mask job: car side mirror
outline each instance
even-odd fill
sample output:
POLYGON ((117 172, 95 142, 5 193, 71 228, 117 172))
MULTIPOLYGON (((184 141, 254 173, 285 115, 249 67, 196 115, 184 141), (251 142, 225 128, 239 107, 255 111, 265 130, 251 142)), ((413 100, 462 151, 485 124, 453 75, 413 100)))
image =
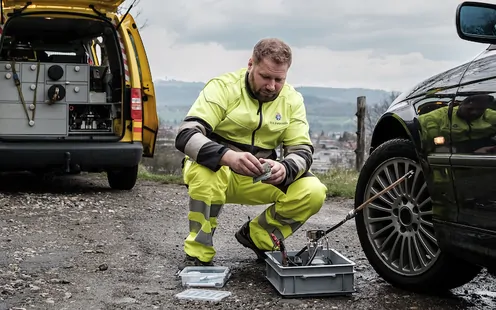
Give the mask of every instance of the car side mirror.
POLYGON ((457 7, 456 14, 456 25, 458 36, 462 39, 469 41, 482 43, 495 44, 496 42, 496 5, 492 4, 468 1, 462 3, 457 7))

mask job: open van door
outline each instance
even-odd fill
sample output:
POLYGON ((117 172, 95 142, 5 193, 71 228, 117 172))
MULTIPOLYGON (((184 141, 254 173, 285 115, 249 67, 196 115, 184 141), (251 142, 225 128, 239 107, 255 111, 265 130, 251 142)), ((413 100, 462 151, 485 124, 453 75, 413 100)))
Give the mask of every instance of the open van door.
POLYGON ((92 5, 100 9, 104 9, 111 12, 115 12, 120 5, 125 1, 123 0, 28 0, 2 0, 4 8, 12 8, 16 7, 21 8, 25 6, 33 5, 40 6, 59 6, 82 7, 87 8, 92 5))
POLYGON ((156 106, 156 99, 153 81, 149 64, 145 49, 140 35, 133 17, 128 13, 121 25, 123 31, 126 32, 134 51, 138 68, 141 83, 142 105, 142 115, 143 119, 142 132, 143 157, 153 157, 154 153, 157 135, 159 127, 159 123, 156 106))

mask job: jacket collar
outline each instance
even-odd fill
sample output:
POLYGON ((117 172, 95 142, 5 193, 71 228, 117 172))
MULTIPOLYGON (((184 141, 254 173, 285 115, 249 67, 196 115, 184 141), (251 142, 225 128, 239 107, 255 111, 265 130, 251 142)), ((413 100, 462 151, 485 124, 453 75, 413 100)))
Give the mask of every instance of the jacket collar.
POLYGON ((252 99, 257 100, 257 99, 252 90, 249 83, 249 71, 247 70, 245 74, 245 86, 248 94, 252 99))

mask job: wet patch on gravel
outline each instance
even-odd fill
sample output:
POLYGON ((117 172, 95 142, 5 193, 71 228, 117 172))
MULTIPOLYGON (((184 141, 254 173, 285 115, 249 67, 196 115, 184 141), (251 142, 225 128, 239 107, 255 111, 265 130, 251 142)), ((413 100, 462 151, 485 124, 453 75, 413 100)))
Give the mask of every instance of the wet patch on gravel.
MULTIPOLYGON (((470 283, 453 291, 449 296, 430 296, 414 294, 393 288, 376 274, 367 262, 358 242, 353 221, 349 221, 329 236, 333 248, 356 263, 355 278, 356 293, 349 296, 317 298, 282 298, 265 278, 265 265, 254 263, 254 253, 235 242, 234 233, 249 217, 254 218, 264 207, 227 205, 221 215, 214 240, 217 251, 215 263, 232 268, 232 276, 223 289, 233 294, 217 304, 179 300, 174 296, 184 290, 177 275, 183 259, 182 242, 187 233, 187 220, 188 202, 185 188, 177 185, 163 185, 152 182, 140 181, 132 191, 113 191, 108 188, 106 180, 98 175, 65 177, 42 181, 30 175, 0 176, 0 292, 0 310, 13 309, 183 309, 187 308, 232 309, 488 309, 496 308, 495 279, 484 271, 470 283)), ((305 229, 325 229, 341 220, 352 206, 352 201, 335 199, 327 202, 319 214, 310 219, 287 243, 288 250, 300 250, 305 244, 305 229)))

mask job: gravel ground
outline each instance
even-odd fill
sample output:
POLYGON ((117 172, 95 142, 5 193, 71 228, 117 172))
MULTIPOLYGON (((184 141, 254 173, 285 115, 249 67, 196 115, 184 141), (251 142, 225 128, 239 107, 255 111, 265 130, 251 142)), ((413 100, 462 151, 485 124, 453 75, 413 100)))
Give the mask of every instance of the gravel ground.
MULTIPOLYGON (((183 258, 182 241, 187 232, 187 203, 186 188, 176 185, 164 185, 140 180, 134 190, 127 192, 112 191, 108 187, 105 179, 97 175, 59 178, 42 182, 30 175, 19 174, 0 177, 0 261, 0 309, 215 309, 483 309, 496 308, 495 280, 485 272, 470 284, 455 290, 448 296, 439 297, 417 295, 393 288, 376 275, 364 257, 355 234, 354 221, 347 222, 330 236, 332 247, 356 263, 355 284, 356 292, 350 296, 315 298, 281 298, 264 276, 264 265, 254 263, 254 254, 237 243, 233 234, 248 218, 256 216, 264 207, 226 206, 219 220, 220 226, 215 235, 217 254, 215 264, 232 267, 232 276, 223 289, 233 294, 217 304, 179 300, 174 296, 184 290, 176 275, 183 258)), ((352 205, 351 200, 334 200, 327 202, 320 213, 309 220, 299 233, 287 241, 288 250, 299 250, 305 245, 304 229, 326 228, 342 219, 352 205)))

